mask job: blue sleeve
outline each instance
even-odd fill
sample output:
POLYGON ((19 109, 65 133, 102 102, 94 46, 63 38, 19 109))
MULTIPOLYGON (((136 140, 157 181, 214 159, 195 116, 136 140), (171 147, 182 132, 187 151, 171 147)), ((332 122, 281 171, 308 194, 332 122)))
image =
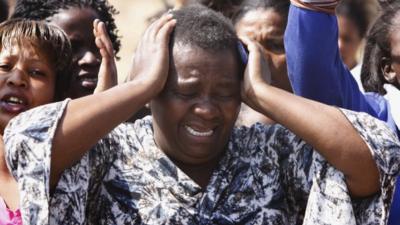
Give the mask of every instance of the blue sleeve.
MULTIPOLYGON (((350 72, 344 64, 341 59, 338 47, 338 26, 336 17, 328 14, 302 9, 292 5, 290 8, 288 22, 285 34, 285 46, 288 68, 288 75, 295 94, 324 103, 337 106, 355 111, 365 112, 383 121, 400 137, 399 131, 390 112, 390 105, 383 97, 376 93, 372 93, 362 94, 357 85, 350 72)), ((400 207, 400 180, 396 185, 396 190, 389 220, 390 225, 399 224, 400 218, 398 211, 400 207)))
POLYGON ((304 9, 292 5, 290 8, 288 22, 285 34, 285 45, 287 57, 288 71, 288 75, 295 94, 327 104, 336 106, 356 111, 362 111, 368 113, 374 117, 378 117, 375 107, 370 104, 358 87, 356 82, 347 68, 342 61, 340 55, 338 47, 338 26, 336 16, 304 9))

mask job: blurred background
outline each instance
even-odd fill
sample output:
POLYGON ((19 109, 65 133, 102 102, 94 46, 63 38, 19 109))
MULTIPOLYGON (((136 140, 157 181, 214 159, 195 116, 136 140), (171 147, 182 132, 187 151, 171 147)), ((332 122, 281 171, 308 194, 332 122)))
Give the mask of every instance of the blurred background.
POLYGON ((174 0, 108 0, 119 12, 115 19, 116 19, 116 23, 119 30, 119 34, 122 38, 121 39, 122 45, 121 50, 118 55, 120 59, 117 63, 118 72, 119 76, 119 81, 122 82, 127 75, 135 47, 137 43, 148 24, 147 20, 148 18, 165 9, 168 3, 171 7, 174 3, 174 0))

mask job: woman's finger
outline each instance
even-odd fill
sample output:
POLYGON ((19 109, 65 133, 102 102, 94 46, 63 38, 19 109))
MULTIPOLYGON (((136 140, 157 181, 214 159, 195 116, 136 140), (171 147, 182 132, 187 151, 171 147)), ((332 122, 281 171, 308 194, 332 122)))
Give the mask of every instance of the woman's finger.
POLYGON ((114 49, 111 41, 106 29, 105 23, 103 22, 99 22, 97 25, 97 29, 99 38, 100 38, 105 49, 111 57, 114 57, 114 49))
POLYGON ((170 37, 170 35, 174 28, 177 21, 175 20, 177 19, 174 19, 170 20, 162 27, 161 28, 157 35, 157 38, 163 42, 161 43, 164 43, 168 45, 170 37))
POLYGON ((173 15, 169 13, 165 14, 160 18, 160 19, 156 21, 151 34, 152 34, 153 40, 156 40, 158 35, 158 34, 163 27, 173 19, 173 15))

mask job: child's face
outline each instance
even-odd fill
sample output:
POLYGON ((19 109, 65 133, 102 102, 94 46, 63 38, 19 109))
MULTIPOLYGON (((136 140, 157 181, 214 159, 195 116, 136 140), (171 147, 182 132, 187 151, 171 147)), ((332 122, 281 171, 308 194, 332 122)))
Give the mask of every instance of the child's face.
POLYGON ((8 121, 20 113, 27 110, 53 101, 55 92, 55 83, 56 77, 55 70, 45 57, 41 54, 29 44, 23 44, 22 46, 14 45, 12 47, 1 49, 0 54, 0 130, 2 135, 8 121))
POLYGON ((63 10, 50 19, 51 22, 57 25, 65 31, 71 42, 73 53, 73 68, 72 77, 69 89, 67 93, 68 97, 76 98, 92 94, 97 84, 97 80, 101 57, 98 48, 96 47, 95 40, 93 33, 93 21, 99 17, 97 13, 91 8, 80 8, 75 7, 63 10))

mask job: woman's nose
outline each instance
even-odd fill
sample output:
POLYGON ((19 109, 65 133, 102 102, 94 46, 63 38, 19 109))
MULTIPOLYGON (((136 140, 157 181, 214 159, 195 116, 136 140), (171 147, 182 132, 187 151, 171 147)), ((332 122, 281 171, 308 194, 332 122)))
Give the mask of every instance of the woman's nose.
POLYGON ((219 113, 219 111, 218 106, 208 97, 206 97, 202 99, 197 103, 195 104, 194 109, 194 113, 202 118, 207 120, 211 120, 217 117, 219 113))
POLYGON ((99 66, 101 62, 101 61, 98 55, 94 51, 90 51, 88 50, 83 53, 82 57, 78 59, 78 65, 81 66, 99 66))
POLYGON ((11 86, 26 88, 28 85, 28 81, 27 76, 24 72, 19 69, 14 69, 11 73, 7 80, 7 84, 11 86))

